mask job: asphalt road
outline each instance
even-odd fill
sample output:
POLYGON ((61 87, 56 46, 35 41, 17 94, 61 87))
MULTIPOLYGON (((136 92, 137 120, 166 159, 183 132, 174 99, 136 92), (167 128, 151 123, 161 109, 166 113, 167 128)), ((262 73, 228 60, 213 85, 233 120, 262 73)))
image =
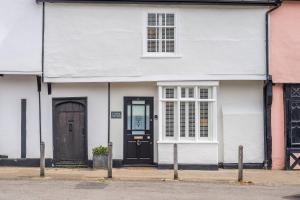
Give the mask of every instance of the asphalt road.
POLYGON ((290 200, 300 200, 300 186, 269 186, 245 185, 218 183, 206 183, 163 181, 108 181, 98 182, 50 180, 0 180, 0 200, 58 200, 108 200, 112 199, 117 200, 127 199, 130 200, 158 200, 162 199, 169 200, 191 200, 195 199, 234 200, 246 200, 251 199, 260 200, 258 199, 269 200, 283 199, 290 200))

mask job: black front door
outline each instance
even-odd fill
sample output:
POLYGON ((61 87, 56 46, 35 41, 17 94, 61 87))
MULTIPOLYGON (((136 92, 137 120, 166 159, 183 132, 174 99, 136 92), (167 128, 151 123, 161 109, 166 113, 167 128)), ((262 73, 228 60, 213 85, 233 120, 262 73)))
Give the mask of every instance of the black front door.
POLYGON ((86 106, 87 102, 85 98, 72 98, 64 99, 58 98, 60 99, 53 99, 53 135, 54 155, 54 159, 55 163, 60 164, 86 164, 87 160, 86 141, 86 106))
POLYGON ((124 97, 124 164, 153 164, 153 97, 124 97))

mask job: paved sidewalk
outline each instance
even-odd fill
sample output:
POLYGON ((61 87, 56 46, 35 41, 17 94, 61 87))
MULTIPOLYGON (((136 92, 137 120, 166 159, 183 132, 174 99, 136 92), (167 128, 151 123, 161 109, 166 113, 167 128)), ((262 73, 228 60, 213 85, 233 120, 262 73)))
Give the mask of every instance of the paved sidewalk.
MULTIPOLYGON (((90 181, 95 181, 104 180, 108 172, 104 170, 82 169, 78 168, 73 169, 57 168, 46 168, 46 178, 39 178, 39 168, 2 167, 0 168, 0 180, 42 180, 67 180, 90 181)), ((244 170, 244 176, 245 184, 266 185, 270 186, 291 185, 296 185, 300 186, 300 171, 267 170, 244 170)), ((173 175, 173 170, 159 170, 155 168, 130 167, 128 168, 113 169, 113 180, 134 181, 172 181, 173 175)), ((217 171, 182 170, 179 171, 179 177, 181 181, 192 182, 230 183, 236 185, 237 174, 237 170, 227 170, 221 169, 217 171)))

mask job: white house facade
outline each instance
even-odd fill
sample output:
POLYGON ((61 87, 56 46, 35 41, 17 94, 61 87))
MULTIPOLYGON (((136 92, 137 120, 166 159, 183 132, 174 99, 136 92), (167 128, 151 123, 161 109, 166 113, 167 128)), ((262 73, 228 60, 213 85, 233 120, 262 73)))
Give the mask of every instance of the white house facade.
MULTIPOLYGON (((216 169, 221 165, 229 167, 237 164, 237 152, 239 144, 244 146, 244 162, 253 167, 262 167, 265 160, 264 147, 264 103, 263 92, 266 75, 265 36, 265 22, 266 12, 276 3, 267 1, 253 2, 206 2, 204 6, 202 1, 180 2, 124 2, 78 1, 40 0, 37 4, 30 0, 18 0, 35 11, 27 13, 30 24, 24 27, 20 26, 14 37, 25 43, 33 44, 23 49, 10 38, 0 40, 0 52, 5 52, 6 47, 16 55, 12 59, 10 51, 3 61, 0 59, 0 103, 0 155, 5 155, 9 158, 39 158, 39 142, 44 141, 46 145, 46 156, 51 164, 56 165, 75 163, 80 164, 89 164, 92 159, 92 148, 101 145, 106 146, 110 140, 113 144, 113 158, 115 166, 130 165, 156 165, 161 168, 169 168, 173 162, 173 144, 178 143, 178 160, 180 168, 216 169), (18 35, 26 29, 34 34, 22 35, 18 35)), ((12 30, 4 24, 2 30, 12 30)))
POLYGON ((10 158, 19 159, 17 163, 24 163, 23 159, 27 158, 29 163, 34 164, 30 161, 37 163, 35 159, 40 157, 39 148, 40 144, 39 135, 39 109, 37 83, 37 76, 42 75, 42 15, 43 17, 42 7, 33 1, 23 0, 15 0, 13 1, 6 0, 1 1, 0 12, 0 104, 0 155, 1 159, 0 163, 4 165, 9 164, 17 164, 12 160, 7 160, 6 157, 10 158))

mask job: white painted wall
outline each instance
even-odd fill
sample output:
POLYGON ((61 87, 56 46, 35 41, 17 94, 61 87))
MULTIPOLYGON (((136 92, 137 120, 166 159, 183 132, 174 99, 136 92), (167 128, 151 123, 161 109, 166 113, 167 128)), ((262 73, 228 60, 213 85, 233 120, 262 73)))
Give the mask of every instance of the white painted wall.
MULTIPOLYGON (((177 149, 178 147, 178 163, 181 164, 213 164, 217 165, 218 163, 218 144, 216 143, 201 143, 189 144, 179 143, 177 149)), ((158 163, 161 164, 172 164, 174 159, 173 154, 173 144, 169 144, 159 143, 158 146, 158 163)))
MULTIPOLYGON (((187 164, 215 164, 219 162, 230 163, 237 163, 237 149, 240 144, 244 145, 244 161, 250 163, 257 163, 263 161, 264 138, 263 125, 263 81, 221 81, 218 90, 218 139, 219 143, 179 144, 179 162, 187 164)), ((21 98, 27 98, 27 157, 32 158, 39 158, 38 96, 35 76, 26 76, 6 75, 0 78, 0 154, 8 155, 11 158, 19 158, 21 150, 21 98)), ((46 145, 46 157, 52 158, 53 154, 52 134, 52 98, 57 97, 88 97, 88 145, 89 159, 92 159, 92 148, 98 145, 107 145, 107 84, 103 83, 54 83, 52 86, 52 95, 47 95, 46 85, 43 85, 42 92, 42 138, 46 145)), ((157 86, 155 82, 149 83, 111 83, 111 111, 123 111, 123 96, 150 96, 154 97, 154 114, 158 114, 158 97, 157 86)), ((158 121, 154 119, 154 161, 163 164, 168 164, 172 163, 173 153, 172 145, 161 143, 157 145, 158 135, 158 121)), ((111 140, 114 144, 113 159, 123 159, 123 116, 122 119, 111 119, 111 140)))
POLYGON ((221 117, 223 129, 223 148, 223 163, 236 163, 238 156, 238 145, 244 145, 244 163, 262 163, 264 159, 264 130, 263 107, 263 81, 223 81, 220 85, 220 95, 222 108, 221 117))
MULTIPOLYGON (((124 104, 123 100, 124 96, 137 96, 154 97, 154 115, 158 115, 158 89, 156 83, 112 83, 111 86, 111 111, 120 111, 124 114, 123 108, 124 104)), ((122 119, 111 119, 111 140, 113 143, 114 148, 113 153, 113 159, 123 159, 123 141, 124 143, 123 137, 124 133, 123 132, 123 124, 124 116, 122 115, 122 119)), ((154 119, 154 162, 157 162, 157 146, 156 142, 158 139, 158 120, 154 119)))
POLYGON ((0 78, 0 155, 8 155, 9 158, 21 158, 21 99, 27 99, 27 143, 26 147, 27 151, 27 158, 35 158, 39 157, 39 143, 40 139, 39 137, 38 96, 36 80, 36 76, 24 76, 6 75, 0 78))
POLYGON ((268 7, 231 6, 178 5, 174 6, 100 4, 56 4, 46 3, 45 55, 45 80, 60 82, 134 81, 188 80, 263 80, 265 76, 265 37, 265 12, 268 7), (175 11, 177 19, 178 43, 179 47, 177 57, 169 58, 151 58, 143 56, 143 43, 145 27, 145 16, 148 11, 164 11, 165 9, 175 11))
POLYGON ((87 97, 88 107, 87 114, 88 112, 88 125, 87 129, 88 133, 88 158, 92 160, 92 148, 101 145, 107 146, 107 119, 107 101, 107 84, 103 83, 86 83, 78 84, 74 83, 72 84, 52 84, 52 95, 48 95, 46 88, 43 89, 42 108, 42 138, 46 145, 46 157, 53 157, 53 146, 52 111, 52 98, 65 97, 87 97))
POLYGON ((7 74, 39 74, 41 71, 41 62, 42 40, 42 4, 36 4, 35 0, 1 0, 0 13, 0 74, 6 73, 7 74))

